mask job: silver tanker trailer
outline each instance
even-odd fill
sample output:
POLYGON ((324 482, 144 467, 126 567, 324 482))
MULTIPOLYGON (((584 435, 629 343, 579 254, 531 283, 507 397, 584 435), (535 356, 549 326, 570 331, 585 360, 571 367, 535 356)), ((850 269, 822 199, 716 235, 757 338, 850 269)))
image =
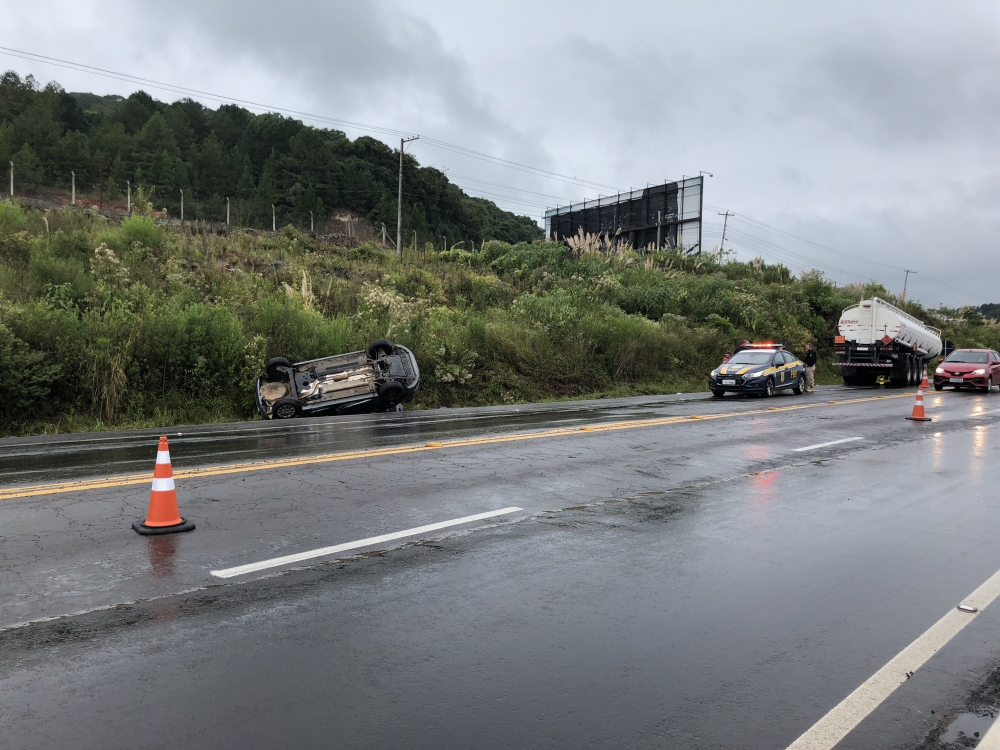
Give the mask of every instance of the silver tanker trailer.
POLYGON ((915 386, 921 377, 924 365, 930 360, 940 355, 944 346, 940 330, 929 326, 907 313, 879 298, 872 297, 844 310, 839 322, 839 334, 834 341, 835 365, 840 368, 845 385, 889 385, 901 387, 915 386))

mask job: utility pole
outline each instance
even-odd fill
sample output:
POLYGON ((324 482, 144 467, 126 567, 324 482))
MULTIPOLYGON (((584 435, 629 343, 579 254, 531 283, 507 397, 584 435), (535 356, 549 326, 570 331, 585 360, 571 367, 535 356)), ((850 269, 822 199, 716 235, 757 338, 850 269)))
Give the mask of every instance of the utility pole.
POLYGON ((276 215, 275 208, 274 204, 272 204, 272 231, 276 231, 276 215))
POLYGON ((720 243, 720 254, 724 247, 724 242, 726 233, 728 218, 731 216, 735 216, 735 214, 727 211, 725 213, 721 212, 718 212, 718 215, 724 215, 724 228, 721 242, 720 243))
POLYGON ((226 226, 228 227, 230 224, 230 198, 227 196, 226 201, 227 208, 226 209, 226 226))
POLYGON ((661 246, 662 232, 662 212, 657 210, 657 231, 656 250, 660 250, 661 246))
POLYGON ((419 139, 419 135, 409 138, 401 138, 398 185, 397 230, 396 254, 401 255, 402 231, 402 210, 403 188, 403 159, 405 144, 419 139))
POLYGON ((417 250, 417 232, 414 229, 413 236, 414 234, 413 245, 414 254, 416 254, 417 250))
POLYGON ((314 218, 313 213, 314 212, 310 211, 310 229, 311 233, 314 233, 314 218))
POLYGON ((131 211, 131 194, 130 181, 127 180, 127 211, 130 215, 131 211))
POLYGON ((911 274, 915 274, 918 272, 904 268, 905 272, 904 283, 903 291, 900 299, 905 301, 906 297, 906 293, 908 280, 908 276, 911 274))
POLYGON ((75 171, 71 171, 71 205, 76 205, 75 198, 75 171))
POLYGON ((182 188, 180 191, 180 220, 183 224, 184 216, 184 192, 182 188))
POLYGON ((10 192, 9 194, 12 201, 14 194, 14 165, 13 161, 10 161, 10 192))

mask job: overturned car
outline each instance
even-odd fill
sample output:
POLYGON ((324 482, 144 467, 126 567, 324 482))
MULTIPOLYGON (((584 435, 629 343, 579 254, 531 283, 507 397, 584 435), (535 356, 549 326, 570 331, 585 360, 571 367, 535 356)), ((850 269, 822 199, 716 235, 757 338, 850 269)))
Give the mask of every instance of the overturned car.
POLYGON ((293 364, 284 358, 275 358, 266 363, 264 372, 257 378, 256 399, 258 411, 266 419, 289 419, 305 415, 366 413, 382 411, 402 411, 404 403, 412 401, 419 387, 420 375, 414 355, 405 347, 380 339, 371 343, 366 351, 353 352, 293 364))

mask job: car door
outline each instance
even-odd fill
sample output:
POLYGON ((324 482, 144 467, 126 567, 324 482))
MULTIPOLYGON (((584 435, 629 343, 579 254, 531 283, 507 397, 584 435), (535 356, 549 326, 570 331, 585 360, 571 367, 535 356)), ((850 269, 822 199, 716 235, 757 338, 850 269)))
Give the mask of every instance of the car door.
POLYGON ((992 381, 995 385, 1000 383, 1000 355, 995 351, 990 351, 990 371, 992 375, 992 381))
POLYGON ((793 386, 802 372, 802 365, 795 356, 789 352, 784 352, 788 363, 789 381, 793 386))
POLYGON ((792 384, 792 380, 790 376, 790 371, 788 364, 791 359, 786 352, 778 352, 775 356, 774 365, 777 369, 776 386, 779 388, 787 388, 792 384))

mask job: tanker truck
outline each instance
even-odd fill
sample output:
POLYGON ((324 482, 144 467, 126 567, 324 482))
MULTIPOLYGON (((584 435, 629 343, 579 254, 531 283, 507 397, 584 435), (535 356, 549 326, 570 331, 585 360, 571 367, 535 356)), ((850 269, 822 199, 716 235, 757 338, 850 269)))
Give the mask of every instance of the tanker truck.
POLYGON ((846 386, 890 385, 899 387, 914 386, 919 382, 925 363, 941 354, 943 346, 940 330, 926 325, 916 318, 877 297, 872 297, 844 310, 839 322, 839 335, 835 337, 834 350, 837 360, 834 365, 840 368, 846 386))

